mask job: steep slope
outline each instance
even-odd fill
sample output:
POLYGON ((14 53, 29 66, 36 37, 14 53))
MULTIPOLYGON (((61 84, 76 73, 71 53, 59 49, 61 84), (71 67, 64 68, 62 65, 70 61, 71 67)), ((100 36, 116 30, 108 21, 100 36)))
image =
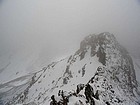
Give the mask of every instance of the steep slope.
POLYGON ((134 66, 136 73, 137 80, 139 83, 140 85, 140 75, 139 77, 140 73, 140 59, 137 59, 133 57, 134 65, 134 66))
POLYGON ((33 75, 31 80, 30 80, 28 85, 23 92, 23 89, 20 94, 17 91, 17 95, 10 97, 8 101, 7 96, 1 98, 4 104, 9 105, 21 104, 34 105, 48 105, 54 101, 54 98, 50 96, 54 95, 56 101, 62 103, 59 105, 67 105, 67 100, 69 105, 95 105, 110 105, 139 105, 140 101, 139 97, 138 86, 136 79, 135 72, 132 60, 127 51, 120 45, 112 34, 106 32, 98 35, 92 35, 88 36, 82 41, 80 45, 80 49, 73 55, 57 62, 54 62, 33 75), (51 101, 51 97, 52 99, 53 101, 51 101))

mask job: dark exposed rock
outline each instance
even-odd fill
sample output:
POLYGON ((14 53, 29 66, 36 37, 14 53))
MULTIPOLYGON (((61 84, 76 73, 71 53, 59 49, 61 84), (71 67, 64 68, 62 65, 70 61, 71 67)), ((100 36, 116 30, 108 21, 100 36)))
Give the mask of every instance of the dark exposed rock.
POLYGON ((99 47, 99 50, 97 52, 97 57, 99 57, 99 62, 101 62, 104 66, 106 63, 106 53, 105 53, 103 48, 101 47, 99 47))
POLYGON ((77 95, 82 89, 83 91, 83 89, 85 85, 83 84, 78 84, 77 87, 76 91, 77 95))
MULTIPOLYGON (((81 43, 80 45, 80 49, 78 50, 76 54, 79 54, 80 58, 81 61, 85 56, 86 53, 89 48, 91 49, 91 52, 90 53, 91 57, 95 56, 97 53, 97 57, 99 57, 99 62, 101 62, 104 66, 106 63, 106 54, 105 50, 106 44, 112 43, 112 41, 111 43, 110 39, 115 40, 115 38, 112 34, 105 32, 107 33, 102 33, 98 35, 90 35, 85 38, 81 43)), ((118 42, 113 42, 113 43, 117 43, 118 42)))
POLYGON ((85 74, 85 69, 86 63, 82 68, 82 78, 85 74))

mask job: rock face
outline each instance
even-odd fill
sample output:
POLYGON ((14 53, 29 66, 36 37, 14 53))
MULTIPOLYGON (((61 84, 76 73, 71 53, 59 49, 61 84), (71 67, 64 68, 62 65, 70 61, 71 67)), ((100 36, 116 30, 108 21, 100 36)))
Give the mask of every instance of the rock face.
POLYGON ((11 100, 6 100, 6 98, 1 98, 6 105, 14 105, 20 103, 20 104, 35 105, 48 105, 54 102, 59 103, 59 105, 139 105, 140 103, 138 85, 136 80, 135 71, 133 66, 133 62, 126 49, 121 46, 117 41, 115 37, 109 33, 105 32, 98 35, 89 35, 82 41, 80 45, 80 49, 73 55, 57 62, 54 62, 33 75, 30 83, 24 91, 23 90, 18 94, 14 96, 9 98, 11 100), (54 95, 53 100, 51 100, 51 95, 54 95))

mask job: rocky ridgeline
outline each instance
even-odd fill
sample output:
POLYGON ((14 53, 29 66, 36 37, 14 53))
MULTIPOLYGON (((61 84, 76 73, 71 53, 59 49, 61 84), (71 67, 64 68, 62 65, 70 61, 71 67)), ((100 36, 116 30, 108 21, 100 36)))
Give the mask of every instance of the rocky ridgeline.
POLYGON ((139 105, 140 103, 138 87, 138 84, 137 84, 133 62, 126 49, 119 44, 114 36, 107 32, 96 35, 89 35, 81 42, 79 50, 77 50, 75 54, 69 57, 58 62, 54 62, 46 67, 45 67, 39 72, 35 73, 29 86, 22 92, 16 96, 11 100, 7 102, 7 105, 14 105, 18 103, 23 103, 26 105, 46 105, 50 104, 55 103, 54 105, 139 105))

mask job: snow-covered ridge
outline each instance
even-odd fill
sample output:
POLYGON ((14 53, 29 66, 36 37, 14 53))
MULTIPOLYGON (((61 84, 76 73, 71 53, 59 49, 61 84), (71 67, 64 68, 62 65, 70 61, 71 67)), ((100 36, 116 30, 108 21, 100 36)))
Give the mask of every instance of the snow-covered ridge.
MULTIPOLYGON (((140 101, 139 97, 138 86, 136 79, 135 72, 132 59, 127 51, 119 44, 114 36, 107 32, 105 32, 98 35, 89 35, 81 42, 79 50, 76 51, 76 53, 58 62, 54 62, 46 67, 44 67, 41 71, 37 72, 29 79, 29 83, 19 87, 20 92, 14 91, 15 93, 16 95, 10 97, 10 96, 1 97, 1 99, 5 105, 25 104, 30 105, 49 105, 52 101, 50 97, 54 95, 56 101, 62 103, 59 105, 95 105, 139 105, 140 101), (88 91, 88 87, 94 88, 88 91), (67 98, 68 102, 65 102, 66 100, 67 98)), ((9 91, 9 95, 13 91, 9 91)))

